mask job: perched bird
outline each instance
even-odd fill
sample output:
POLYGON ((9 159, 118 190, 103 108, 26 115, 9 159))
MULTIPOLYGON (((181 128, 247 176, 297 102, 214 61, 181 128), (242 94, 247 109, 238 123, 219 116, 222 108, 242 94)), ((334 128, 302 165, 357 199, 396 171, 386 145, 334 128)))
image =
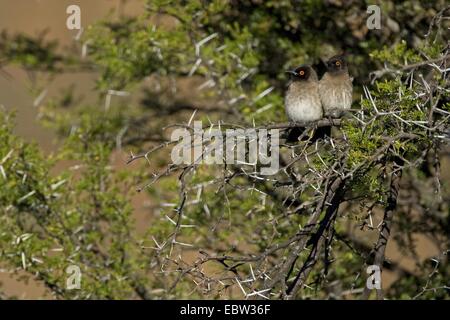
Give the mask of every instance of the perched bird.
POLYGON ((314 121, 322 118, 323 114, 321 103, 318 90, 318 78, 316 73, 312 67, 308 65, 303 65, 291 71, 285 71, 292 75, 285 97, 285 107, 287 116, 290 121, 295 122, 314 121))
MULTIPOLYGON (((323 112, 318 89, 318 77, 314 69, 308 65, 303 65, 292 71, 285 71, 291 75, 291 79, 285 97, 285 111, 290 122, 309 122, 319 120, 323 117, 323 112)), ((292 129, 287 139, 289 142, 296 141, 301 133, 301 129, 292 129)))
POLYGON ((353 87, 352 82, 353 78, 350 77, 348 71, 347 64, 343 55, 337 55, 332 57, 326 62, 327 72, 324 74, 319 83, 319 93, 323 109, 324 115, 328 117, 337 118, 341 117, 345 110, 351 109, 353 87))

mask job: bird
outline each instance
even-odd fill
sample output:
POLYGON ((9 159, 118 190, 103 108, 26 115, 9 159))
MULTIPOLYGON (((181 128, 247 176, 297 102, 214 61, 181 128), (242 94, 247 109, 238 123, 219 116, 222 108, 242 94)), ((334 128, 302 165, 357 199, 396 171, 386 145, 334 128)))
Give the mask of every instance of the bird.
MULTIPOLYGON (((323 111, 320 99, 318 87, 319 82, 317 74, 313 68, 309 65, 302 65, 292 70, 285 71, 291 75, 291 77, 285 96, 285 108, 286 114, 290 122, 312 122, 322 119, 323 115, 323 111)), ((293 128, 290 132, 287 139, 288 142, 298 141, 297 140, 301 133, 300 128, 293 128)))
POLYGON ((353 87, 352 83, 353 79, 349 76, 347 63, 343 54, 332 56, 326 63, 327 70, 319 82, 319 94, 325 117, 337 118, 342 117, 345 111, 351 108, 353 87))

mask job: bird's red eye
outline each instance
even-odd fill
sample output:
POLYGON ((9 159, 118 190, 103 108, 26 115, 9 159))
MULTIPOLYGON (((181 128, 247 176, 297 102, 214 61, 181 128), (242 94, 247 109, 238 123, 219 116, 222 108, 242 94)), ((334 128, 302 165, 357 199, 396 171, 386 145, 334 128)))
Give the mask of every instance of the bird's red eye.
POLYGON ((303 70, 299 72, 299 75, 303 76, 305 73, 303 70))

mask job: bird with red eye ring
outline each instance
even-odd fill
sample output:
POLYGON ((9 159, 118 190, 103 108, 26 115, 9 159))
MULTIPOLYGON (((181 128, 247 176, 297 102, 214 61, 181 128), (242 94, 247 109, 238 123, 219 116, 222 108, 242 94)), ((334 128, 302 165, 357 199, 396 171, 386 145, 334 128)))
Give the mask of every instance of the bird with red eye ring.
POLYGON ((352 81, 354 79, 349 76, 347 63, 344 55, 336 55, 327 60, 326 63, 327 70, 319 82, 319 92, 322 105, 325 116, 334 118, 338 118, 342 116, 345 110, 351 109, 353 88, 352 81))
MULTIPOLYGON (((312 70, 310 66, 305 65, 303 66, 297 67, 296 69, 287 71, 285 72, 291 75, 291 80, 308 80, 311 75, 311 70, 312 70)), ((317 75, 318 74, 316 74, 312 76, 314 77, 315 76, 318 80, 317 75)))
MULTIPOLYGON (((314 69, 309 65, 303 65, 291 70, 285 72, 291 75, 287 90, 285 94, 285 108, 286 114, 290 122, 299 123, 310 122, 322 119, 323 113, 318 90, 318 76, 314 69)), ((287 142, 293 142, 297 140, 300 135, 302 130, 293 130, 298 128, 293 128, 288 135, 287 142)))
POLYGON ((339 73, 341 72, 343 73, 347 71, 347 64, 343 55, 338 55, 331 58, 326 62, 327 72, 335 73, 339 73))
POLYGON ((285 71, 291 75, 291 78, 285 96, 285 104, 286 114, 290 122, 296 122, 315 121, 321 119, 323 115, 318 89, 318 78, 314 69, 308 65, 303 65, 293 70, 285 71))

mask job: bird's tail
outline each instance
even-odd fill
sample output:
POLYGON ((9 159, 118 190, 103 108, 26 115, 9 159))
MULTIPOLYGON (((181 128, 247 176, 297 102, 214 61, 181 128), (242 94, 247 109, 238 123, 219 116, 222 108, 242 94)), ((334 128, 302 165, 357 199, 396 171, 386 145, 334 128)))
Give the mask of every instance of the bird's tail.
POLYGON ((300 128, 296 127, 295 128, 291 128, 288 132, 286 139, 286 142, 289 143, 293 143, 298 142, 299 137, 302 135, 305 129, 304 128, 300 128))
MULTIPOLYGON (((326 126, 324 127, 320 127, 314 130, 313 137, 312 135, 311 141, 312 143, 318 140, 319 139, 324 139, 327 137, 331 137, 331 126, 326 126)), ((287 135, 286 140, 287 143, 294 143, 298 142, 300 137, 304 132, 304 128, 295 127, 295 128, 290 129, 287 135)), ((308 139, 308 136, 305 136, 305 139, 308 139)))
POLYGON ((314 142, 319 139, 323 139, 323 140, 327 137, 331 137, 331 126, 323 126, 325 127, 320 127, 315 130, 314 135, 312 139, 314 142))

